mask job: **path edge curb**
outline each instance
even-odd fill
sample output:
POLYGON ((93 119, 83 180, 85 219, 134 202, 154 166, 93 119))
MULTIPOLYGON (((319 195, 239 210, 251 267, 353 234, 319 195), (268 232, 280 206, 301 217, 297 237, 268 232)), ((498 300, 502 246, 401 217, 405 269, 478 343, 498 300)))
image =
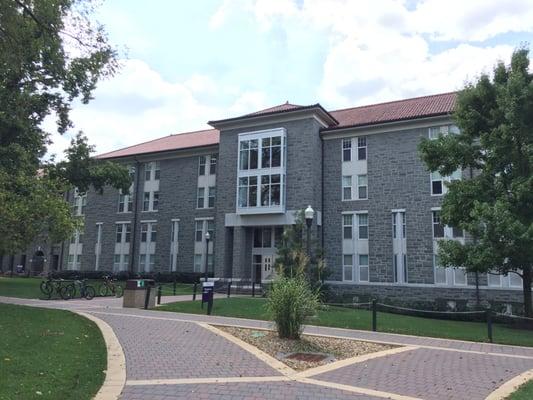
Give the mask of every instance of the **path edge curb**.
POLYGON ((518 390, 520 386, 533 379, 533 369, 531 369, 505 382, 495 390, 488 395, 485 400, 500 400, 505 399, 511 395, 514 392, 518 390))
POLYGON ((88 313, 80 311, 73 310, 73 312, 81 316, 90 320, 96 324, 101 332, 106 345, 107 355, 107 364, 105 380, 97 393, 92 400, 117 400, 122 392, 126 382, 126 362, 124 353, 121 345, 111 326, 102 320, 88 313))

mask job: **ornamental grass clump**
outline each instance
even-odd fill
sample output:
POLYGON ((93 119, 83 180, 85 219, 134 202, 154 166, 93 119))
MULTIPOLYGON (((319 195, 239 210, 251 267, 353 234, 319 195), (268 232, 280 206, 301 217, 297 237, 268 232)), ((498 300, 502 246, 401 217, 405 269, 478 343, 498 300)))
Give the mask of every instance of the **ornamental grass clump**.
POLYGON ((289 277, 281 276, 275 280, 268 295, 267 309, 276 326, 278 334, 280 338, 299 339, 304 324, 310 317, 315 315, 319 305, 319 298, 318 291, 312 290, 308 282, 301 274, 295 277, 289 277))

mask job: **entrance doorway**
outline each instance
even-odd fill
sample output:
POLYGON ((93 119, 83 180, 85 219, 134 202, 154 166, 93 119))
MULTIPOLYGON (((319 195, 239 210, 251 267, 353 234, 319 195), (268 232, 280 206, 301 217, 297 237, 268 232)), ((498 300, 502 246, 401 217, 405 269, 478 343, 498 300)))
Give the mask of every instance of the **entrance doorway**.
POLYGON ((276 246, 280 239, 283 231, 283 227, 259 227, 254 229, 254 236, 252 252, 252 275, 254 282, 259 283, 271 280, 275 277, 274 265, 276 257, 276 246))

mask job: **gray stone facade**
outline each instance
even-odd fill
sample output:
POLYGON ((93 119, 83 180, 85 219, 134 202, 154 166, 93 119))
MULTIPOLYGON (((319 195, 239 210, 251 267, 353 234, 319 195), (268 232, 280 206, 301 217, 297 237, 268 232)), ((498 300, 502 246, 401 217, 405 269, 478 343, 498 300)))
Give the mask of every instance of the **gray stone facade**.
MULTIPOLYGON (((98 223, 102 230, 99 270, 113 271, 117 222, 131 222, 130 261, 127 269, 132 272, 142 272, 139 263, 141 222, 148 220, 157 222, 157 235, 154 266, 150 272, 171 272, 171 238, 172 220, 179 220, 177 271, 190 272, 194 271, 195 241, 195 219, 211 217, 214 221, 214 274, 216 278, 256 279, 252 265, 254 228, 282 226, 292 222, 294 212, 311 205, 316 211, 311 234, 323 246, 330 275, 328 280, 338 297, 349 298, 362 295, 418 301, 441 298, 473 299, 474 275, 468 275, 467 287, 448 285, 444 287, 435 285, 435 271, 433 263, 432 208, 441 206, 442 196, 432 196, 430 175, 419 157, 417 147, 421 139, 428 136, 429 127, 452 123, 448 116, 443 116, 368 127, 348 128, 332 132, 322 131, 326 125, 319 114, 312 110, 293 118, 276 115, 255 120, 241 119, 218 126, 220 137, 218 145, 213 145, 122 157, 116 161, 135 167, 133 194, 135 204, 131 212, 118 213, 119 192, 107 187, 102 194, 89 191, 86 204, 81 270, 94 270, 96 263, 95 249, 98 223), (237 211, 238 142, 240 134, 282 128, 286 135, 286 175, 285 214, 239 215, 237 211), (368 239, 369 283, 343 282, 343 249, 342 212, 368 211, 368 239), (366 138, 366 164, 368 184, 368 199, 342 201, 342 139, 362 136, 366 138), (398 209, 405 210, 406 232, 407 283, 394 284, 393 265, 391 212, 398 209), (198 172, 199 156, 217 155, 215 208, 197 209, 198 172), (160 166, 158 211, 144 212, 143 205, 144 164, 158 160, 160 166)), ((487 276, 480 276, 479 281, 485 297, 506 301, 519 301, 520 289, 487 289, 487 276)), ((45 254, 63 254, 59 267, 67 270, 69 242, 53 248, 43 246, 45 254)), ((11 261, 9 256, 3 256, 4 271, 11 261)))

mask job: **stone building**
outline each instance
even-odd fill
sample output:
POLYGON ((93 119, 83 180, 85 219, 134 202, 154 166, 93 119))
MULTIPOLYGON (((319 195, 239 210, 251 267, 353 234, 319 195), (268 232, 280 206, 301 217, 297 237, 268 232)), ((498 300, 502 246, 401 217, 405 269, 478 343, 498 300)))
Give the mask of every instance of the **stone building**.
MULTIPOLYGON (((470 171, 458 171, 450 177, 428 172, 417 153, 419 140, 458 132, 451 119, 456 93, 441 94, 328 112, 319 104, 301 106, 287 103, 247 115, 209 122, 213 129, 172 135, 103 154, 98 158, 125 163, 130 169, 134 181, 128 195, 107 188, 102 195, 92 191, 82 196, 72 193, 71 200, 74 212, 85 217, 85 228, 62 246, 60 268, 64 269, 154 272, 187 271, 204 272, 206 260, 215 277, 261 281, 273 279, 277 243, 285 226, 294 223, 294 213, 310 205, 315 211, 311 233, 324 249, 333 290, 346 293, 379 295, 413 300, 475 298, 474 278, 460 269, 441 268, 435 255, 441 238, 465 241, 464 231, 440 223, 439 211, 447 180, 468 178, 470 171), (211 239, 207 249, 205 236, 208 231, 211 239)), ((483 295, 501 301, 521 301, 521 278, 514 273, 507 276, 492 275, 479 277, 483 295)), ((4 267, 10 257, 3 257, 4 267)))

